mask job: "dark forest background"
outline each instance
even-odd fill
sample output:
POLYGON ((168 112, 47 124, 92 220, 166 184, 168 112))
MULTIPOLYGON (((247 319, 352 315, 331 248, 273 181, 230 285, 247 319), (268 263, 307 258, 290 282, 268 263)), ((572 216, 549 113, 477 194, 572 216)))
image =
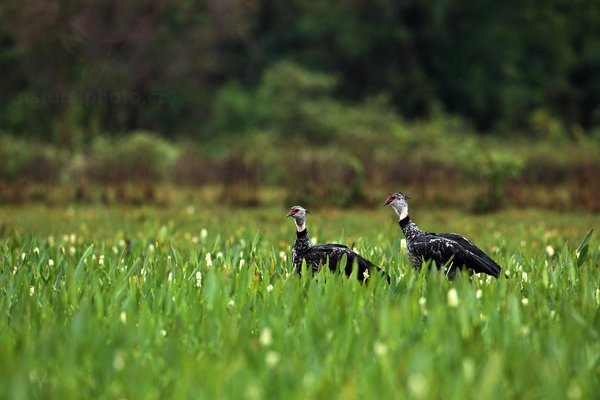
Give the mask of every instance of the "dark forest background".
POLYGON ((92 1, 4 0, 0 7, 0 198, 17 202, 31 197, 48 201, 48 190, 36 190, 37 185, 61 185, 76 200, 95 198, 91 187, 100 183, 105 198, 125 200, 133 193, 143 193, 138 202, 156 199, 155 186, 165 183, 218 188, 221 197, 238 204, 256 204, 265 201, 260 187, 283 190, 282 201, 296 197, 299 190, 312 194, 315 202, 330 199, 339 205, 371 204, 369 184, 382 189, 410 187, 426 200, 470 205, 481 210, 495 209, 509 197, 509 204, 599 209, 600 177, 600 3, 595 0, 548 1, 518 0, 421 1, 413 0, 336 1, 216 0, 194 1, 92 1), (452 185, 473 186, 464 196, 446 195, 452 185), (301 183, 289 183, 288 176, 302 176, 301 183))

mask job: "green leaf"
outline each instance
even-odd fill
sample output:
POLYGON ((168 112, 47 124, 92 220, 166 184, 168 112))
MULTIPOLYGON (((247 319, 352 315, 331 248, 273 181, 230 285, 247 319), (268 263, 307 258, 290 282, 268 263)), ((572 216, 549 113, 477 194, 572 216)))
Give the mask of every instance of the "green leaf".
POLYGON ((164 242, 167 236, 168 231, 167 226, 163 225, 160 230, 159 233, 159 239, 161 243, 164 242))
POLYGON ((91 244, 85 251, 81 258, 80 259, 77 266, 75 270, 75 278, 78 280, 83 270, 83 266, 85 265, 85 260, 90 256, 94 249, 94 244, 91 244))
POLYGON ((577 266, 580 267, 585 261, 587 257, 588 253, 588 243, 590 239, 594 229, 590 229, 580 242, 576 251, 577 257, 577 266))

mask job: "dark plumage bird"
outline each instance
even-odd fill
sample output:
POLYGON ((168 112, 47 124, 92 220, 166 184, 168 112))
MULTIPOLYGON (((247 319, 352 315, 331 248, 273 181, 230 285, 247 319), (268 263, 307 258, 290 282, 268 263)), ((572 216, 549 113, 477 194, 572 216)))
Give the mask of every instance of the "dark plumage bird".
POLYGON ((347 260, 345 265, 341 267, 348 277, 352 272, 354 263, 356 262, 358 275, 357 277, 360 281, 364 281, 368 276, 374 273, 379 273, 386 277, 389 283, 389 276, 377 266, 368 260, 362 257, 346 246, 339 244, 325 244, 313 246, 310 241, 306 227, 306 216, 307 212, 302 206, 293 206, 286 216, 294 218, 297 232, 295 241, 292 247, 292 261, 296 273, 301 273, 302 263, 304 260, 307 266, 314 271, 318 271, 322 265, 326 265, 329 261, 329 267, 333 272, 337 269, 341 259, 345 255, 347 260))
POLYGON ((420 269, 423 261, 434 261, 438 268, 446 266, 446 274, 450 279, 454 278, 457 269, 465 268, 471 272, 487 274, 498 278, 502 268, 482 251, 467 239, 457 234, 451 233, 431 233, 422 231, 410 218, 408 214, 408 205, 405 196, 401 193, 392 193, 383 204, 391 205, 399 216, 399 224, 406 238, 409 258, 415 269, 420 269))

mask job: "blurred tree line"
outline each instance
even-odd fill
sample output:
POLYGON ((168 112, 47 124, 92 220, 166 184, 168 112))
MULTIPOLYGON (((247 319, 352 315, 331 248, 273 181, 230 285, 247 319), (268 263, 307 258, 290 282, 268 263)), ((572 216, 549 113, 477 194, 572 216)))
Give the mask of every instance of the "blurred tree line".
POLYGON ((397 118, 426 119, 442 114, 456 114, 479 132, 503 133, 516 131, 554 137, 578 137, 597 130, 600 125, 600 3, 596 0, 474 0, 462 1, 374 0, 369 2, 352 0, 216 0, 194 1, 111 0, 95 1, 4 0, 0 5, 0 128, 7 132, 68 145, 84 144, 97 134, 127 132, 142 129, 157 132, 167 137, 186 136, 204 139, 262 131, 284 134, 297 133, 316 139, 325 138, 331 130, 386 130, 397 118))

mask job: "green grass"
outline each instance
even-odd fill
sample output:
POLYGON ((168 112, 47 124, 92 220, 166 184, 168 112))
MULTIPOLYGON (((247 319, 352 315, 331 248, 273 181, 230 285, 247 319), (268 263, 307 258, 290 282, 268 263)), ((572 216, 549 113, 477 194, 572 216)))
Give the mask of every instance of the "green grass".
POLYGON ((577 244, 589 229, 599 227, 598 215, 531 211, 509 211, 488 216, 472 216, 454 212, 415 210, 413 217, 425 230, 462 232, 494 257, 512 278, 495 280, 461 277, 451 283, 438 274, 415 273, 407 263, 397 222, 389 209, 365 211, 314 210, 308 221, 310 234, 321 242, 338 241, 356 245, 359 252, 384 267, 392 277, 391 286, 375 278, 366 286, 325 271, 314 277, 290 275, 289 248, 295 234, 291 220, 283 218, 287 210, 162 209, 90 208, 52 209, 30 207, 0 209, 0 398, 223 398, 246 399, 279 398, 447 398, 592 399, 600 394, 600 248, 595 234, 577 256, 577 244), (453 307, 454 290, 459 304, 453 307))

